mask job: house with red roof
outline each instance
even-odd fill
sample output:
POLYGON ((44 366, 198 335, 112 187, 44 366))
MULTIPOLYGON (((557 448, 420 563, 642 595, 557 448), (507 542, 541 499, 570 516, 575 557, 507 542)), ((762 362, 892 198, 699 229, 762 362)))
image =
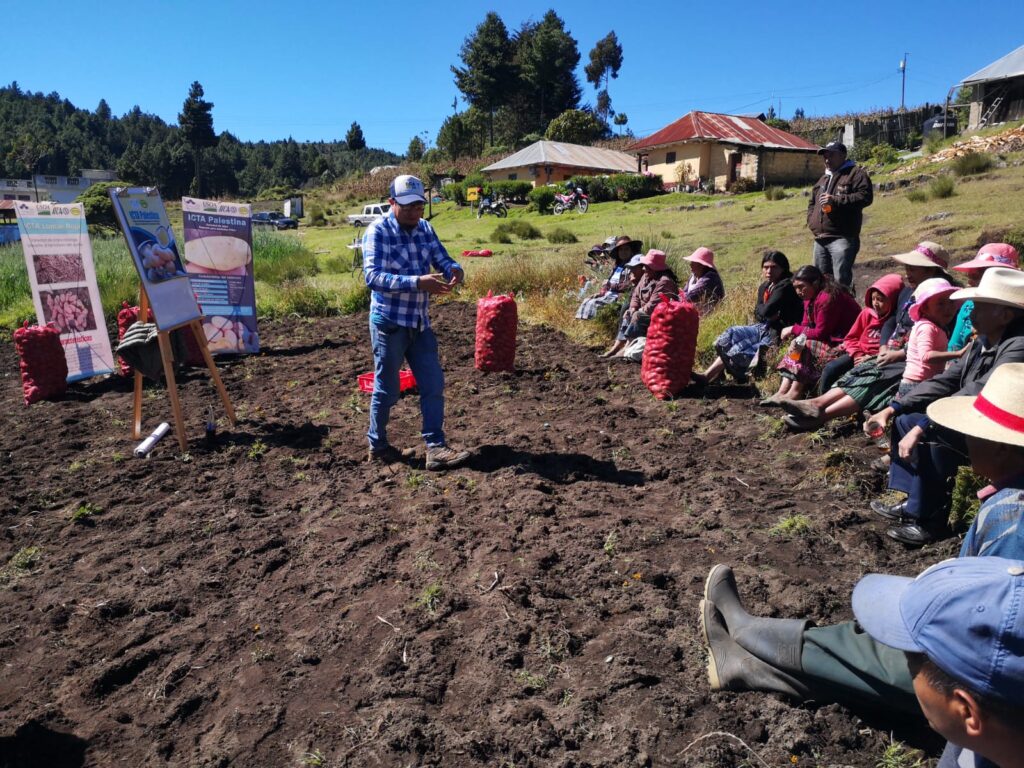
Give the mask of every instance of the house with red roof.
POLYGON ((823 173, 823 164, 816 154, 818 146, 798 136, 768 125, 759 117, 742 116, 698 111, 693 111, 632 145, 626 150, 636 156, 640 171, 661 175, 667 188, 713 182, 715 188, 723 191, 739 179, 750 179, 760 188, 778 185, 792 186, 812 182, 823 173))

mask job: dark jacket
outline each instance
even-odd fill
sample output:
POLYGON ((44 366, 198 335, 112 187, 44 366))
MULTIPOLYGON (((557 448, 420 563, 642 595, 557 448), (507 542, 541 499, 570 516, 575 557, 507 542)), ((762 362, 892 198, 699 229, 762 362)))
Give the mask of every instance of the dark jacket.
POLYGON ((803 315, 803 302, 796 293, 790 277, 779 280, 773 287, 770 281, 765 281, 758 287, 754 315, 756 320, 767 325, 773 336, 777 338, 783 328, 796 324, 800 321, 803 315))
POLYGON ((873 189, 870 177, 860 166, 852 165, 838 170, 833 176, 823 175, 812 189, 807 214, 807 224, 816 239, 842 238, 859 238, 863 219, 863 209, 873 203, 873 189), (831 213, 823 212, 818 198, 828 189, 833 196, 831 213))
POLYGON ((929 404, 941 398, 952 396, 974 396, 979 394, 993 369, 1001 364, 1024 362, 1024 317, 1018 318, 1007 327, 1000 342, 996 345, 985 348, 980 339, 976 339, 967 353, 953 362, 945 371, 917 385, 895 405, 898 413, 924 412, 929 404))
POLYGON ((638 314, 649 318, 655 308, 660 301, 662 293, 677 298, 680 289, 668 270, 653 275, 645 274, 637 285, 632 294, 627 312, 631 320, 636 320, 638 314))

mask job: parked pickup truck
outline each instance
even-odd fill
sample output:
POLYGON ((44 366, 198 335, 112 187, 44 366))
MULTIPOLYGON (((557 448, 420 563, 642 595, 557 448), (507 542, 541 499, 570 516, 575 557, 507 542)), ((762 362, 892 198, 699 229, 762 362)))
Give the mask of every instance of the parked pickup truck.
POLYGON ((358 214, 347 215, 347 219, 354 227, 367 226, 377 220, 387 215, 390 209, 390 203, 379 203, 364 206, 362 212, 358 214))

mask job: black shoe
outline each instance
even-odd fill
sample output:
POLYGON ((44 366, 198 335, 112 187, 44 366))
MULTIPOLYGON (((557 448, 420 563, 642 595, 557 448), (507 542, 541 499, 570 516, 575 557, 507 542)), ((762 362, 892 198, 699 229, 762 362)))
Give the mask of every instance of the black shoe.
POLYGON ((892 527, 887 530, 887 536, 904 544, 914 546, 921 546, 931 543, 935 541, 935 537, 916 523, 907 523, 901 525, 892 527))
POLYGON ((904 499, 898 503, 892 504, 886 504, 877 500, 870 502, 870 509, 879 516, 891 522, 901 523, 905 520, 907 501, 904 499))

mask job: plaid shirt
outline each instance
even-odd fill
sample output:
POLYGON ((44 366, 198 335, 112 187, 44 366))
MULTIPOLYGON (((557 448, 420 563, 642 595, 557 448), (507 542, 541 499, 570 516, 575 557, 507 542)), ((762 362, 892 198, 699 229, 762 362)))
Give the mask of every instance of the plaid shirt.
POLYGON ((429 293, 417 289, 417 277, 430 273, 433 266, 450 281, 453 269, 460 266, 450 257, 429 223, 421 219, 412 231, 403 230, 392 212, 371 225, 365 232, 362 243, 363 266, 366 283, 371 290, 371 317, 380 317, 402 326, 423 329, 431 327, 428 313, 429 293))
POLYGON ((975 520, 965 536, 959 557, 982 556, 996 556, 1011 559, 1024 560, 1024 530, 1021 525, 1024 514, 1024 475, 1019 475, 1002 483, 990 486, 975 520))

